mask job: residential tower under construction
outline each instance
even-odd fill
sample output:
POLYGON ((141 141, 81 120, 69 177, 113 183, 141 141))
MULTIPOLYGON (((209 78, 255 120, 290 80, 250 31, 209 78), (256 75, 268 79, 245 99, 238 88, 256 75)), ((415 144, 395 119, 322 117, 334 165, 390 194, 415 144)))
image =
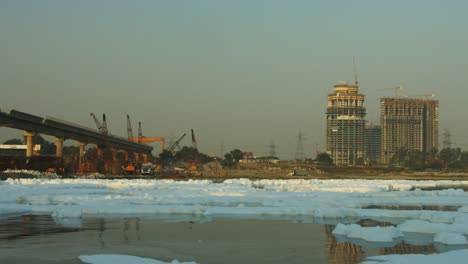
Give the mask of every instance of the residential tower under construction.
POLYGON ((426 99, 404 98, 381 98, 380 102, 381 118, 381 162, 388 165, 392 158, 400 148, 405 148, 409 151, 419 151, 423 153, 437 152, 438 146, 439 105, 439 100, 430 99, 426 95, 426 99))
POLYGON ((327 152, 333 159, 335 165, 342 166, 353 166, 364 162, 365 150, 365 109, 364 105, 365 96, 358 93, 358 85, 356 80, 353 86, 346 83, 334 85, 334 92, 328 95, 328 105, 326 114, 327 118, 326 137, 326 144, 327 152))

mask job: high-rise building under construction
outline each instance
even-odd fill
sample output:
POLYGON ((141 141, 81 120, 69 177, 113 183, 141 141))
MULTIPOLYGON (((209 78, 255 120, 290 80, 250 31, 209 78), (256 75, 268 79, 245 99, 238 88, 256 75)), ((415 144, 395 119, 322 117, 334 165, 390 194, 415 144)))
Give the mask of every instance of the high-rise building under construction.
POLYGON ((365 137, 366 159, 366 164, 376 164, 380 163, 381 145, 381 129, 380 125, 375 125, 371 123, 371 124, 366 126, 365 131, 365 137))
POLYGON ((332 157, 335 164, 340 166, 355 165, 364 162, 365 152, 365 108, 363 105, 365 99, 364 95, 358 93, 358 84, 356 80, 354 85, 344 84, 338 84, 334 86, 334 92, 328 95, 328 105, 326 114, 327 118, 326 137, 326 143, 327 153, 332 157))
POLYGON ((429 153, 433 151, 437 151, 438 145, 439 101, 431 99, 397 98, 381 98, 380 102, 381 114, 381 162, 388 165, 392 157, 396 154, 399 149, 404 148, 410 151, 419 151, 423 153, 429 153))

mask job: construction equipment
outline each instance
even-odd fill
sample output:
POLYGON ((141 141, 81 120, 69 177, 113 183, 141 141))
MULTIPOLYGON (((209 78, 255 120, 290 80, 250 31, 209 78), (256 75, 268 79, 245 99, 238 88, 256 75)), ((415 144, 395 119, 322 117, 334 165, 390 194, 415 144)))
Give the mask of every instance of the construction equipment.
POLYGON ((405 97, 403 98, 408 98, 409 96, 401 92, 402 89, 403 91, 403 86, 401 85, 397 86, 384 88, 383 89, 387 90, 392 89, 390 90, 394 90, 394 98, 400 98, 405 97))
POLYGON ((194 131, 195 130, 191 129, 192 141, 192 145, 193 149, 197 150, 197 144, 195 136, 194 131))
POLYGON ((179 147, 179 145, 182 140, 186 135, 185 133, 178 139, 167 149, 169 152, 173 152, 175 149, 175 148, 179 147))
POLYGON ((164 151, 165 149, 165 138, 163 137, 132 137, 134 138, 129 138, 129 141, 139 142, 141 144, 146 143, 161 142, 161 151, 164 151))
POLYGON ((142 144, 142 136, 143 138, 142 131, 142 127, 141 122, 139 122, 138 135, 138 143, 141 144, 142 144))
POLYGON ((423 97, 426 101, 430 99, 430 98, 434 98, 435 96, 435 94, 431 93, 427 94, 410 95, 413 97, 423 97))
POLYGON ((132 163, 128 163, 124 168, 123 166, 124 172, 128 175, 135 175, 137 171, 136 172, 136 168, 132 163))
POLYGON ((129 115, 127 115, 127 124, 128 140, 133 142, 137 142, 141 144, 146 143, 161 142, 161 151, 163 152, 165 149, 165 138, 163 137, 144 137, 142 134, 142 127, 141 122, 139 122, 138 135, 138 137, 133 137, 131 123, 129 115))
POLYGON ((106 120, 106 116, 107 115, 103 114, 103 119, 102 123, 100 122, 99 121, 93 113, 90 113, 90 115, 94 120, 99 131, 104 135, 108 135, 108 132, 106 120))
POLYGON ((353 60, 354 76, 354 84, 357 88, 358 84, 358 79, 357 70, 355 57, 353 55, 353 60))
POLYGON ((133 134, 130 118, 130 117, 127 113, 127 130, 128 138, 131 142, 131 138, 133 138, 133 134))
POLYGON ((155 167, 151 162, 149 162, 141 165, 140 174, 143 175, 154 175, 154 171, 155 167))

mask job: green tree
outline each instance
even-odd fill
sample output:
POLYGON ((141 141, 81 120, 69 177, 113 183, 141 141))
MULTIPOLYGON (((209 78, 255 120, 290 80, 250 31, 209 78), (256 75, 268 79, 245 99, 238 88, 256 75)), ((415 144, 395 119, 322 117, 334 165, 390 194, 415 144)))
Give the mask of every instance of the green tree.
POLYGON ((464 167, 468 167, 468 151, 462 151, 461 153, 460 160, 462 164, 464 167))
POLYGON ((331 156, 328 153, 324 152, 320 152, 322 153, 317 153, 316 160, 316 162, 320 165, 326 166, 330 166, 333 165, 333 160, 331 156))
POLYGON ((224 158, 222 162, 221 163, 222 166, 227 168, 231 168, 235 165, 237 164, 234 159, 231 153, 226 153, 224 156, 224 158))
POLYGON ((184 146, 181 150, 176 153, 175 158, 180 161, 190 161, 200 163, 206 163, 210 162, 214 160, 213 158, 205 154, 201 153, 196 149, 192 147, 184 146))
POLYGON ((40 154, 43 155, 55 155, 56 153, 56 148, 55 143, 50 142, 44 139, 41 135, 38 134, 33 137, 33 144, 39 144, 41 147, 40 154))
POLYGON ((6 140, 3 144, 8 145, 22 145, 23 143, 21 139, 8 139, 10 140, 6 140))
POLYGON ((239 160, 243 159, 243 153, 242 151, 238 149, 235 149, 230 152, 230 153, 235 161, 236 163, 240 161, 239 160))
POLYGON ((408 158, 404 164, 404 166, 413 170, 423 170, 426 168, 425 155, 423 152, 419 151, 414 151, 410 153, 408 158))
POLYGON ((406 165, 409 161, 410 157, 410 153, 408 149, 404 147, 400 148, 399 148, 390 160, 390 165, 394 166, 395 167, 406 167, 406 165))
POLYGON ((238 162, 243 158, 243 153, 242 151, 238 149, 235 149, 224 155, 224 159, 221 163, 223 167, 232 168, 236 166, 237 166, 238 162))
POLYGON ((441 150, 439 154, 439 158, 444 161, 445 161, 447 167, 452 168, 461 168, 463 167, 463 163, 461 160, 462 152, 460 148, 445 148, 441 150))

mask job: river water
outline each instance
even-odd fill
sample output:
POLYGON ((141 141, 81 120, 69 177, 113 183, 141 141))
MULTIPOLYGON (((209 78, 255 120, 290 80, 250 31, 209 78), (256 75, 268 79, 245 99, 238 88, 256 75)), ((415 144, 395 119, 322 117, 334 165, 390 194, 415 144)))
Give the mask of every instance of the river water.
MULTIPOLYGON (((441 248, 429 243, 414 243, 410 245, 403 241, 390 244, 373 244, 356 241, 342 241, 331 234, 335 225, 324 222, 284 219, 263 219, 259 220, 243 219, 195 219, 179 217, 162 219, 140 217, 124 218, 85 218, 77 224, 70 223, 66 225, 56 223, 50 216, 38 215, 28 215, 2 219, 0 223, 0 263, 82 263, 77 257, 81 255, 108 254, 119 254, 137 256, 169 262, 176 259, 180 261, 203 263, 359 263, 368 256, 386 254, 431 253, 440 252, 441 248)), ((359 223, 368 226, 386 224, 369 221, 359 223)))

